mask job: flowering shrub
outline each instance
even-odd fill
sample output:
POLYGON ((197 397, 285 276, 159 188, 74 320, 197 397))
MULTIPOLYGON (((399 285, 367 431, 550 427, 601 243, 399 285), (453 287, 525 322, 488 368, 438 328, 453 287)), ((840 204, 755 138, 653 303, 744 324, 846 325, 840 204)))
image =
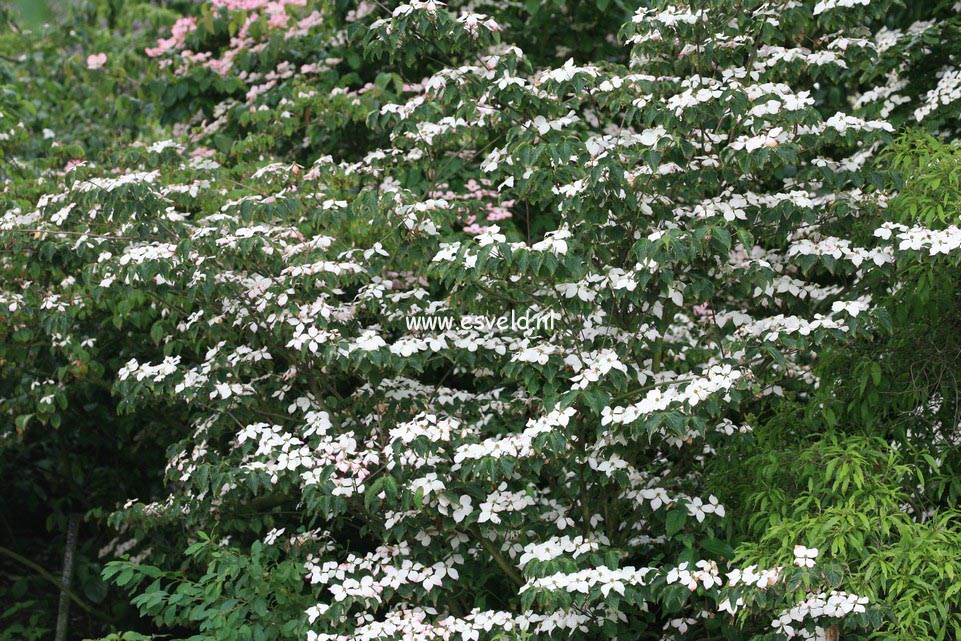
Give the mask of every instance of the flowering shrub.
MULTIPOLYGON (((953 96, 947 79, 932 89, 910 76, 954 23, 933 8, 930 20, 898 31, 883 25, 892 3, 842 0, 669 3, 634 10, 621 4, 526 6, 412 0, 401 5, 213 0, 181 19, 144 53, 156 63, 155 95, 172 136, 151 132, 99 160, 66 168, 35 202, 8 208, 0 222, 6 248, 0 308, 6 326, 29 335, 64 363, 100 361, 101 349, 115 350, 103 373, 126 416, 145 417, 159 405, 189 419, 189 433, 170 449, 164 498, 128 501, 112 520, 143 540, 183 541, 183 562, 163 551, 109 564, 105 577, 133 592, 133 603, 159 626, 187 628, 195 639, 306 639, 685 638, 844 638, 892 629, 868 574, 848 575, 850 563, 828 526, 733 531, 729 493, 707 470, 751 445, 755 428, 786 405, 820 393, 819 353, 874 336, 889 318, 875 297, 897 285, 898 269, 956 249, 956 230, 890 216, 891 182, 876 157, 906 119, 948 127, 953 96), (550 330, 463 323, 413 332, 404 321, 411 316, 496 316, 514 309, 556 317, 550 330)), ((67 365, 54 378, 21 380, 12 413, 21 429, 38 416, 55 423, 75 376, 67 365)), ((96 53, 82 62, 90 74, 110 67, 113 58, 96 53)), ((775 512, 755 488, 734 502, 775 512)), ((939 50, 947 78, 953 52, 939 50)), ((803 521, 799 506, 783 518, 803 521)))
MULTIPOLYGON (((15 304, 24 287, 52 293, 78 274, 84 262, 47 244, 47 252, 25 251, 46 242, 4 231, 0 247, 4 283, 0 328, 0 483, 4 490, 0 499, 0 601, 0 639, 53 639, 55 626, 59 579, 69 521, 82 517, 73 563, 70 639, 96 635, 108 621, 119 626, 135 626, 138 616, 119 589, 111 589, 100 577, 105 561, 131 550, 136 541, 106 524, 106 516, 130 496, 153 496, 162 489, 161 476, 166 447, 184 434, 182 417, 166 409, 118 418, 117 401, 111 394, 114 372, 132 353, 147 359, 155 353, 153 347, 126 345, 121 334, 103 334, 112 314, 91 303, 68 319, 63 312, 69 301, 24 309, 15 304)), ((146 98, 138 92, 139 83, 155 73, 139 50, 152 43, 176 16, 159 8, 129 3, 112 11, 106 3, 61 3, 57 8, 64 21, 30 30, 15 23, 0 7, 0 212, 31 211, 43 194, 58 190, 68 171, 106 157, 155 127, 146 98), (99 68, 88 68, 89 56, 107 57, 99 68)), ((157 540, 154 552, 174 551, 178 559, 183 547, 170 548, 157 540)))

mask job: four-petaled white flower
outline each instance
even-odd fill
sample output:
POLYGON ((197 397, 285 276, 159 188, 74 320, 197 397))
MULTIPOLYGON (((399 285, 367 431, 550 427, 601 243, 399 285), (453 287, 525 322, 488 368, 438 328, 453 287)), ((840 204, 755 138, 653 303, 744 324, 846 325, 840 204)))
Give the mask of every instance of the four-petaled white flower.
POLYGON ((812 568, 815 564, 815 560, 819 553, 818 548, 808 548, 802 545, 796 545, 794 548, 794 564, 800 567, 812 568))

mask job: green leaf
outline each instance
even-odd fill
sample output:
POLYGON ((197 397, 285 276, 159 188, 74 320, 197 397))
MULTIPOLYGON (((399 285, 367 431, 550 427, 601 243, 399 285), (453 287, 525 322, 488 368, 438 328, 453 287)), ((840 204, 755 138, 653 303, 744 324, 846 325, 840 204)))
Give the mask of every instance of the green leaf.
POLYGON ((667 537, 672 537, 682 529, 688 517, 688 513, 686 509, 676 508, 668 511, 666 518, 666 530, 665 532, 667 537))
POLYGON ((159 344, 164 335, 164 329, 163 325, 160 321, 156 321, 152 326, 150 330, 150 336, 155 344, 159 344))

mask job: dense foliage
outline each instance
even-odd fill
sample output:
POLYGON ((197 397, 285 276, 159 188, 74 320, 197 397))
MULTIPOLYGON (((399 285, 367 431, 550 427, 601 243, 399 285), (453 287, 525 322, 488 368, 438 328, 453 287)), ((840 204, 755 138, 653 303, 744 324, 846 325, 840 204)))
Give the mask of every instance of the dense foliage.
POLYGON ((504 2, 241 0, 155 3, 80 2, 33 32, 9 23, 1 38, 0 391, 4 533, 5 639, 49 638, 65 531, 79 514, 84 518, 73 599, 76 638, 345 641, 383 639, 953 639, 961 637, 958 411, 959 152, 955 140, 961 86, 955 5, 859 0, 546 1, 504 2))

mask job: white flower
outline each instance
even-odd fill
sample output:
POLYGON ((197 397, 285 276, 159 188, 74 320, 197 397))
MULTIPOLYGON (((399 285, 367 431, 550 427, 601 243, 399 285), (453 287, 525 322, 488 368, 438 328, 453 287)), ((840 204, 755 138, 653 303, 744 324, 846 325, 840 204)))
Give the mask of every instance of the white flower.
POLYGON ((772 621, 771 626, 775 628, 777 631, 786 636, 791 637, 795 636, 796 632, 794 628, 790 624, 792 621, 792 617, 786 614, 781 616, 777 620, 772 621))
POLYGON ((473 510, 471 497, 467 495, 460 496, 459 502, 452 515, 453 518, 456 523, 462 522, 467 516, 471 514, 473 510))
POLYGON ((820 552, 817 548, 808 548, 802 545, 796 545, 794 548, 794 564, 800 567, 812 568, 815 564, 815 560, 820 552))
POLYGON ((285 531, 285 528, 275 529, 270 530, 265 537, 264 542, 267 545, 273 545, 279 537, 283 535, 285 531))
POLYGON ((381 348, 387 345, 386 341, 373 330, 365 330, 356 340, 352 345, 353 348, 362 350, 363 351, 373 351, 381 348))

